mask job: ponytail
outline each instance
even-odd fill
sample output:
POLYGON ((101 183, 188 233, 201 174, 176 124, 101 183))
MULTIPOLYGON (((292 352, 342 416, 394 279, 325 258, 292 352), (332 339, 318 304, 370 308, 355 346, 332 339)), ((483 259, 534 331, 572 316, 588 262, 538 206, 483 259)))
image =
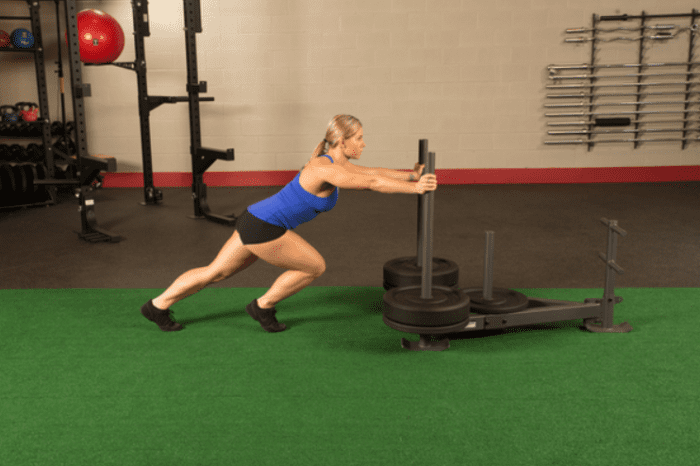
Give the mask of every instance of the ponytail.
POLYGON ((317 157, 326 153, 326 147, 327 143, 326 139, 323 139, 316 147, 312 154, 311 159, 313 159, 317 157))
POLYGON ((336 115, 330 122, 326 131, 326 136, 316 147, 312 154, 310 161, 319 156, 327 153, 327 150, 336 146, 342 138, 347 139, 353 136, 362 126, 360 121, 356 118, 350 115, 336 115))

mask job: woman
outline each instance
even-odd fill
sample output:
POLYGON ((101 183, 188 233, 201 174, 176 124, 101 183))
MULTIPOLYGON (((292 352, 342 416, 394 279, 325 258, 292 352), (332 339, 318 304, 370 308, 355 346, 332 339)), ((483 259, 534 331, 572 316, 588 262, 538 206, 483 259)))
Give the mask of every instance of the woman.
POLYGON ((432 173, 421 176, 424 166, 416 164, 412 173, 380 168, 367 168, 351 164, 350 160, 358 160, 364 148, 363 131, 360 121, 349 115, 337 115, 329 122, 325 137, 317 146, 311 158, 293 180, 274 196, 252 205, 237 219, 236 230, 210 265, 188 271, 182 275, 163 293, 142 306, 141 312, 149 320, 153 321, 164 331, 182 330, 182 325, 172 320, 170 306, 211 284, 229 277, 247 268, 259 258, 273 265, 287 269, 264 295, 248 304, 245 311, 268 332, 280 332, 287 328, 276 320, 275 304, 300 291, 325 272, 326 264, 319 252, 292 230, 300 224, 312 220, 320 213, 331 210, 337 201, 339 188, 363 190, 367 189, 384 193, 403 193, 420 194, 437 189, 436 177, 432 173))

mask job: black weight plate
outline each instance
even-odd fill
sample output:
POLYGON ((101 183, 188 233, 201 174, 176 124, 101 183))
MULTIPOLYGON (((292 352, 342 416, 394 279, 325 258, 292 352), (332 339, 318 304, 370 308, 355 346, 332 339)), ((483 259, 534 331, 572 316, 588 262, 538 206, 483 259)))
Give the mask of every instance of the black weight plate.
POLYGON ((468 327, 470 320, 466 319, 460 323, 439 327, 428 327, 402 324, 391 320, 384 316, 383 315, 383 320, 386 325, 396 330, 408 333, 414 333, 430 335, 431 334, 444 335, 452 333, 458 333, 465 330, 468 327))
POLYGON ((55 121, 51 123, 51 135, 53 136, 57 136, 62 134, 63 132, 63 123, 59 121, 55 121))
POLYGON ((523 294, 513 290, 498 288, 493 288, 491 301, 484 299, 483 293, 483 289, 480 288, 476 289, 466 289, 462 291, 470 297, 471 303, 471 308, 474 313, 485 314, 504 314, 522 311, 528 307, 529 299, 523 294))
MULTIPOLYGON (((417 266, 417 259, 414 255, 413 257, 403 257, 391 260, 385 263, 383 270, 384 284, 385 288, 419 286, 421 285, 422 275, 422 268, 417 266)), ((459 267, 455 262, 445 259, 434 257, 432 262, 433 266, 432 271, 433 285, 438 286, 451 287, 457 285, 459 277, 459 267)))
MULTIPOLYGON (((37 175, 37 179, 42 180, 48 177, 47 169, 45 165, 41 163, 36 164, 37 175)), ((46 195, 46 191, 47 189, 46 185, 35 185, 35 187, 38 191, 37 197, 44 196, 46 195)))
POLYGON ((427 327, 438 327, 454 325, 469 319, 470 300, 468 296, 461 292, 448 287, 432 286, 432 298, 425 300, 421 298, 421 287, 414 287, 392 288, 384 294, 384 316, 392 321, 408 325, 427 327))
POLYGON ((45 165, 41 163, 40 163, 36 165, 38 179, 42 179, 42 180, 47 178, 47 169, 45 165))
POLYGON ((29 144, 27 147, 29 161, 36 163, 41 162, 44 158, 44 150, 43 145, 33 144, 29 144))
POLYGON ((18 197, 18 201, 22 203, 22 197, 26 194, 27 190, 27 180, 23 169, 18 164, 12 168, 14 175, 16 185, 15 186, 15 192, 18 197))
POLYGON ((9 185, 10 181, 5 169, 6 165, 1 163, 0 164, 0 206, 4 206, 8 203, 9 191, 9 185))
POLYGON ((2 176, 3 183, 3 190, 2 194, 3 198, 3 204, 9 205, 14 197, 16 188, 14 173, 11 166, 8 164, 0 164, 0 176, 2 176))
POLYGON ((17 144, 14 144, 10 146, 9 147, 10 154, 9 161, 15 162, 18 162, 22 160, 25 155, 26 151, 24 148, 17 144))
POLYGON ((24 171, 25 176, 27 180, 27 193, 31 195, 37 191, 37 188, 33 181, 37 178, 37 171, 35 165, 30 163, 19 164, 24 171))

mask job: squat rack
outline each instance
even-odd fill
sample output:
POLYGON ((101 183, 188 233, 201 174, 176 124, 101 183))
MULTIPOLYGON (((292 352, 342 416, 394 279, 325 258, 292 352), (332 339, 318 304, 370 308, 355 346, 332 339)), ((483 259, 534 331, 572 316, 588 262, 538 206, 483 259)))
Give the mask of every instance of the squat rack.
POLYGON ((234 225, 237 218, 233 215, 221 215, 212 213, 207 203, 207 187, 203 180, 204 173, 217 160, 234 161, 234 149, 230 148, 223 151, 201 147, 200 111, 199 103, 205 101, 214 101, 214 97, 200 97, 199 93, 207 93, 207 82, 198 80, 196 34, 202 32, 200 0, 184 0, 185 35, 187 70, 187 96, 156 96, 148 94, 147 77, 144 38, 150 36, 148 5, 148 0, 132 0, 132 6, 135 47, 135 62, 116 62, 99 65, 90 64, 89 66, 102 66, 111 65, 135 71, 137 76, 137 83, 142 151, 145 201, 141 205, 155 205, 161 202, 163 197, 161 190, 155 187, 153 177, 153 168, 150 132, 150 112, 165 103, 189 102, 190 133, 193 183, 192 184, 192 195, 194 202, 194 214, 191 218, 204 218, 227 225, 234 225))

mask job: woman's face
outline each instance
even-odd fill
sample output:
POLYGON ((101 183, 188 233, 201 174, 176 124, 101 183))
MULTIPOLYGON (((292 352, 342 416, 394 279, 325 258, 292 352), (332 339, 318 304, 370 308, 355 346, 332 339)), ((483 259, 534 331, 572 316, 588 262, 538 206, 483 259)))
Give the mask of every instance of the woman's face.
POLYGON ((361 127, 351 138, 345 139, 344 144, 344 155, 351 159, 359 159, 363 150, 366 146, 363 137, 363 130, 361 127))

